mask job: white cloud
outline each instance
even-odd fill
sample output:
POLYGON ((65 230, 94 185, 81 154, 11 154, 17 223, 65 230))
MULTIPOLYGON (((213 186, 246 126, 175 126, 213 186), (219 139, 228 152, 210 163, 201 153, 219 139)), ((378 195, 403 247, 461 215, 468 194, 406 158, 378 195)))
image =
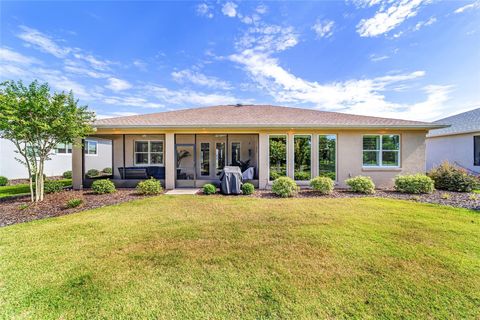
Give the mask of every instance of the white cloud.
POLYGON ((128 81, 112 77, 111 77, 107 79, 109 83, 105 87, 110 89, 114 91, 121 91, 126 90, 131 88, 132 86, 128 81))
POLYGON ((5 61, 22 64, 25 65, 36 64, 40 63, 38 59, 32 57, 28 57, 10 49, 5 47, 1 48, 0 49, 0 61, 5 61))
POLYGON ((387 55, 383 55, 371 54, 369 57, 371 62, 377 62, 388 59, 390 57, 387 55))
POLYGON ((149 94, 158 99, 167 103, 186 106, 204 106, 213 105, 234 104, 240 102, 246 103, 250 100, 240 100, 232 96, 228 95, 214 93, 210 94, 189 90, 171 90, 158 85, 148 85, 145 89, 149 94))
POLYGON ((268 11, 268 7, 266 5, 262 4, 258 6, 257 5, 256 12, 260 14, 264 14, 268 11))
POLYGON ((312 28, 315 32, 319 38, 327 38, 332 36, 333 35, 334 21, 329 20, 325 20, 321 21, 322 20, 317 20, 317 21, 312 27, 312 28))
POLYGON ((107 104, 114 105, 127 106, 131 106, 145 108, 163 108, 164 106, 165 105, 159 103, 150 101, 142 97, 134 96, 123 96, 121 97, 105 97, 102 101, 107 104))
POLYGON ((227 16, 232 18, 236 16, 237 15, 237 11, 236 10, 237 6, 235 3, 231 2, 227 2, 223 5, 222 9, 222 13, 227 16))
POLYGON ((197 14, 201 16, 204 16, 208 18, 213 18, 214 16, 215 15, 211 12, 211 8, 205 3, 202 3, 197 5, 196 10, 197 14))
POLYGON ((104 73, 99 72, 86 68, 78 66, 74 64, 66 64, 64 68, 64 70, 72 74, 80 75, 98 79, 99 78, 104 78, 109 77, 109 75, 104 73))
POLYGON ((139 70, 143 71, 147 71, 147 63, 139 59, 137 59, 133 61, 133 65, 139 69, 139 70))
POLYGON ((472 3, 461 7, 455 10, 454 13, 458 14, 467 11, 467 10, 476 9, 480 8, 480 0, 478 0, 472 3))
POLYGON ((112 63, 111 62, 107 60, 100 60, 96 58, 92 55, 79 52, 74 54, 74 57, 80 60, 83 60, 89 63, 92 68, 99 70, 106 70, 108 69, 108 65, 112 63))
POLYGON ((269 25, 261 23, 257 26, 248 28, 247 32, 235 43, 236 48, 241 50, 248 49, 253 49, 256 51, 263 51, 267 52, 282 51, 294 46, 298 43, 298 36, 293 27, 285 27, 274 25, 269 25))
MULTIPOLYGON (((396 28, 407 19, 416 15, 422 4, 429 0, 402 0, 398 2, 395 2, 390 6, 383 4, 373 17, 368 19, 362 19, 357 26, 357 31, 361 37, 375 37, 386 33, 396 28)), ((380 1, 376 1, 368 6, 380 3, 380 1)))
POLYGON ((415 31, 417 31, 426 26, 430 26, 431 25, 437 21, 436 17, 432 17, 425 21, 421 21, 416 24, 414 28, 415 31))
POLYGON ((22 31, 18 36, 18 37, 26 42, 31 45, 41 50, 41 51, 49 53, 59 58, 65 57, 71 50, 70 48, 66 47, 61 47, 48 36, 35 29, 30 28, 25 26, 19 26, 22 31))
POLYGON ((171 74, 174 80, 180 83, 191 82, 191 83, 206 87, 219 89, 228 90, 232 88, 228 82, 221 80, 215 77, 205 75, 199 72, 194 71, 186 69, 180 71, 176 71, 171 74))

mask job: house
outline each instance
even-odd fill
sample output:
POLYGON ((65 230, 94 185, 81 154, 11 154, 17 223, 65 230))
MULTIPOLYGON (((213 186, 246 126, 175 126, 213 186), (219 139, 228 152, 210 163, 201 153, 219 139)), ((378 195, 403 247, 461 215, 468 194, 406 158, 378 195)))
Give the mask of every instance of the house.
MULTIPOLYGON (((22 158, 16 151, 15 145, 9 140, 0 138, 0 176, 4 176, 10 179, 24 179, 28 178, 27 168, 15 158, 22 158)), ((98 138, 91 138, 86 141, 86 170, 93 169, 101 170, 112 166, 111 157, 111 141, 98 138)), ((72 170, 72 144, 59 143, 56 147, 50 157, 50 160, 46 161, 44 172, 47 177, 56 176, 60 176, 66 171, 72 170)))
POLYGON ((452 163, 464 168, 474 174, 480 174, 480 108, 472 110, 439 120, 434 123, 441 124, 450 124, 450 127, 431 130, 427 136, 426 144, 427 148, 427 169, 429 170, 445 161, 452 163))
MULTIPOLYGON (((358 175, 371 176, 378 187, 391 187, 394 176, 401 174, 425 172, 425 137, 429 129, 444 128, 441 124, 363 116, 306 109, 265 105, 224 105, 97 120, 94 125, 96 132, 93 137, 112 140, 113 181, 119 186, 135 186, 139 180, 152 176, 161 180, 167 189, 179 187, 200 187, 209 182, 218 182, 218 176, 224 165, 239 165, 246 174, 245 179, 250 181, 259 188, 268 188, 276 177, 288 175, 298 181, 299 185, 308 185, 309 178, 325 174, 336 180, 339 186, 344 187, 344 179, 358 175)), ((88 186, 93 182, 85 176, 85 153, 79 148, 73 148, 73 188, 88 186)))

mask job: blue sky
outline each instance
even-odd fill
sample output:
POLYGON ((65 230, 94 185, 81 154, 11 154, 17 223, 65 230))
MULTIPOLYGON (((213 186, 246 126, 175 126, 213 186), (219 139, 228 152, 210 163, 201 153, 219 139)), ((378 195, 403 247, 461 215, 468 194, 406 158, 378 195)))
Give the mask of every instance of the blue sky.
POLYGON ((346 1, 286 2, 221 1, 201 2, 180 1, 176 2, 45 2, 1 1, 0 80, 21 79, 26 82, 36 79, 49 82, 53 90, 70 90, 101 117, 148 113, 209 105, 242 103, 273 104, 370 115, 421 120, 432 120, 480 106, 480 1, 388 0, 350 0, 346 1))

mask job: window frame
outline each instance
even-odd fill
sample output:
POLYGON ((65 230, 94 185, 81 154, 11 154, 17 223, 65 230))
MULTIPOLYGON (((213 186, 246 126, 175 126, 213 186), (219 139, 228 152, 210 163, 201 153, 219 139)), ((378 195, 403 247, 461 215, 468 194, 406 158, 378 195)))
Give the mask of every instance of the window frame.
POLYGON ((272 136, 275 137, 285 137, 286 145, 286 176, 288 177, 289 169, 288 171, 289 165, 289 151, 288 134, 269 134, 268 137, 268 147, 267 151, 268 169, 268 182, 270 183, 274 181, 272 180, 270 180, 270 139, 272 136))
MULTIPOLYGON (((336 133, 332 134, 325 133, 323 134, 318 134, 317 137, 317 151, 318 165, 317 172, 319 176, 320 174, 320 159, 319 155, 320 151, 320 136, 334 136, 335 138, 335 182, 338 182, 338 174, 337 170, 338 162, 337 164, 338 158, 338 136, 336 133)), ((363 150, 362 152, 362 159, 363 157, 363 150)), ((362 138, 362 144, 363 142, 363 136, 362 138)))
POLYGON ((233 144, 238 144, 238 153, 239 157, 238 162, 238 164, 240 160, 241 162, 241 155, 242 145, 240 141, 231 141, 230 144, 230 154, 231 158, 230 159, 230 163, 233 164, 233 144))
MULTIPOLYGON (((293 147, 292 145, 293 151, 293 176, 295 176, 295 137, 299 136, 300 137, 307 137, 307 135, 310 139, 310 179, 306 180, 294 180, 298 182, 303 182, 311 180, 313 177, 313 138, 312 134, 293 134, 293 147)), ((288 163, 288 147, 287 148, 287 163, 288 163)), ((288 141, 287 140, 287 144, 288 146, 288 141)), ((287 168, 288 168, 288 164, 287 164, 287 168)))
POLYGON ((90 140, 85 140, 85 144, 84 148, 85 152, 84 152, 86 156, 98 156, 98 141, 90 140), (95 151, 97 152, 93 153, 89 153, 89 149, 88 145, 91 143, 94 143, 96 146, 95 151))
POLYGON ((165 162, 165 144, 164 140, 134 140, 133 147, 133 154, 134 166, 159 166, 163 167, 165 162), (151 143, 153 142, 161 142, 162 144, 162 152, 154 152, 152 153, 157 154, 161 153, 162 155, 162 163, 156 163, 152 164, 151 161, 151 143), (148 146, 148 148, 147 152, 137 152, 136 149, 136 143, 138 142, 147 142, 148 146), (146 153, 148 157, 148 163, 137 163, 136 153, 137 154, 138 153, 144 154, 146 153))
POLYGON ((473 135, 473 166, 480 166, 480 135, 473 135), (476 139, 478 139, 478 142, 479 146, 477 150, 477 146, 476 139), (477 160, 476 158, 476 154, 479 154, 477 160))
POLYGON ((395 133, 391 134, 385 133, 387 134, 362 134, 362 168, 367 169, 374 168, 372 169, 379 168, 401 168, 401 159, 402 139, 401 134, 395 133), (399 147, 398 150, 383 150, 383 136, 398 136, 399 141, 398 143, 399 147), (379 149, 373 150, 367 150, 363 149, 363 140, 365 136, 372 136, 379 137, 379 149), (378 159, 378 165, 365 165, 363 162, 363 156, 364 152, 369 152, 367 151, 374 152, 379 152, 378 159), (383 152, 398 152, 398 165, 383 165, 383 152))
POLYGON ((217 176, 221 173, 223 169, 227 164, 227 143, 224 141, 215 141, 215 172, 217 176), (223 153, 224 151, 223 158, 223 168, 219 169, 218 162, 217 147, 219 144, 223 144, 223 153))
POLYGON ((58 149, 60 149, 56 147, 60 144, 62 144, 62 141, 55 146, 54 151, 55 155, 71 155, 73 150, 73 144, 71 143, 63 143, 65 146, 65 151, 67 152, 58 152, 58 149), (70 151, 70 152, 67 151, 71 150, 70 151), (70 145, 70 149, 69 147, 70 145))

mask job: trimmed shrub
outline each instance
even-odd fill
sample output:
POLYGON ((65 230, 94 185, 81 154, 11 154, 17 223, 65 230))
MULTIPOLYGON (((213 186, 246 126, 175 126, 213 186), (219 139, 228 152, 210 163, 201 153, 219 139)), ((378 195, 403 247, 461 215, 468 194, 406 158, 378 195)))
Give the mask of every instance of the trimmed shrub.
POLYGON ((0 176, 0 186, 6 186, 8 183, 8 179, 6 177, 2 176, 0 176))
POLYGON ((71 199, 67 201, 66 206, 68 208, 74 208, 80 206, 83 202, 83 200, 82 199, 74 198, 75 199, 71 199))
POLYGON ((46 194, 55 193, 59 192, 63 190, 63 185, 61 181, 55 180, 46 180, 44 183, 44 191, 46 194))
POLYGON ((297 185, 294 180, 288 177, 281 177, 276 179, 273 183, 272 188, 272 192, 277 195, 277 196, 286 198, 287 197, 292 197, 298 193, 299 189, 297 185))
POLYGON ((317 177, 310 180, 310 185, 314 191, 321 192, 319 193, 325 194, 331 194, 334 188, 334 181, 330 178, 329 177, 317 176, 317 177))
POLYGON ((303 181, 310 180, 311 178, 311 174, 308 172, 295 172, 294 175, 294 180, 299 181, 303 181))
POLYGON ((113 172, 113 171, 111 167, 107 167, 103 169, 102 172, 106 174, 112 174, 113 172))
POLYGON ((251 183, 244 183, 242 186, 242 191, 244 195, 251 195, 253 193, 255 189, 253 184, 251 183))
POLYGON ((144 195, 155 195, 161 193, 163 190, 162 186, 159 180, 156 179, 152 177, 150 179, 139 182, 136 187, 137 192, 144 195))
POLYGON ((63 178, 68 179, 72 179, 72 171, 66 171, 62 174, 63 178))
POLYGON ((427 175, 434 180, 434 185, 436 189, 449 191, 464 192, 470 192, 475 189, 478 185, 479 181, 475 176, 469 174, 463 169, 457 167, 447 162, 444 162, 439 166, 431 170, 427 175))
POLYGON ((100 179, 102 180, 97 180, 93 182, 91 187, 94 193, 99 194, 114 193, 116 190, 114 183, 108 179, 100 179))
POLYGON ((370 177, 360 176, 356 176, 356 177, 345 180, 345 183, 350 187, 352 192, 358 193, 371 194, 375 193, 375 185, 371 178, 370 177))
POLYGON ((89 170, 88 170, 86 174, 88 178, 89 177, 90 178, 99 176, 100 172, 96 169, 91 169, 89 170))
POLYGON ((213 184, 205 184, 203 187, 203 192, 205 195, 209 195, 214 194, 216 193, 217 189, 213 184))
POLYGON ((434 181, 429 177, 423 174, 417 174, 413 175, 400 175, 395 178, 395 190, 402 193, 416 194, 425 193, 432 193, 434 189, 434 181))

